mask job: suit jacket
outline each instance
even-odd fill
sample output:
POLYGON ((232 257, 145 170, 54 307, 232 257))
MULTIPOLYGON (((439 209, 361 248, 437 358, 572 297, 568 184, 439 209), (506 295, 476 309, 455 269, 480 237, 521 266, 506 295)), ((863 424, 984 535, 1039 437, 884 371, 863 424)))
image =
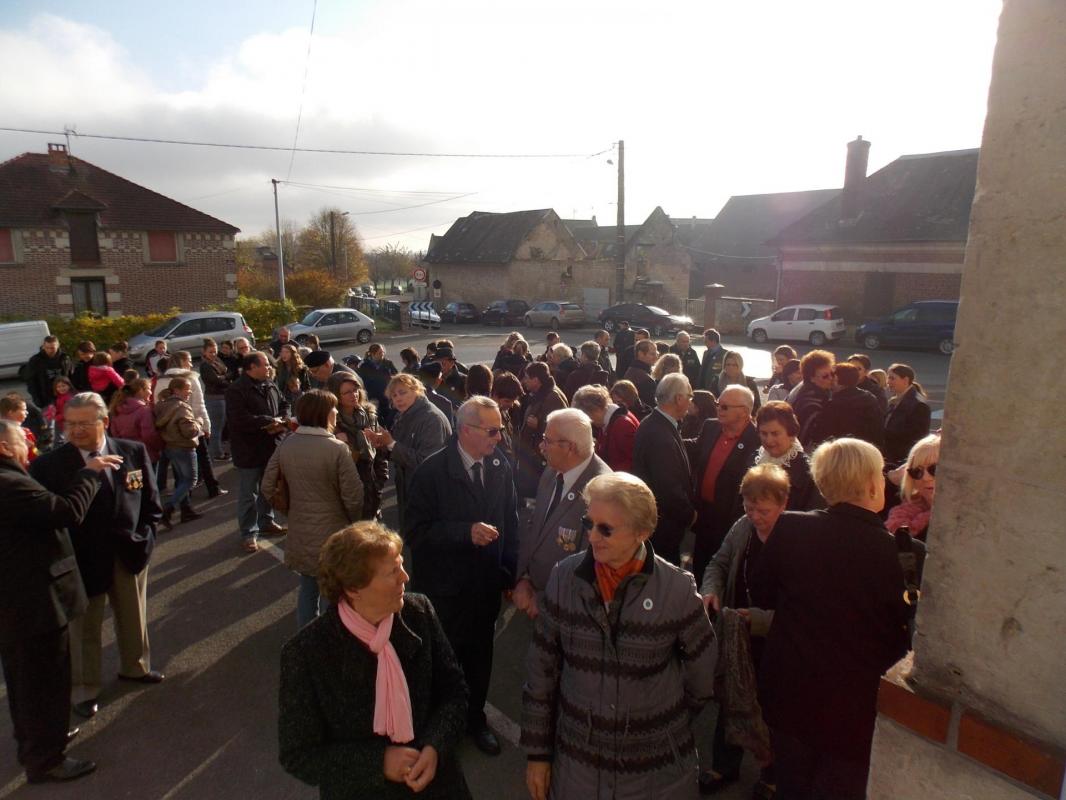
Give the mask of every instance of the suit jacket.
MULTIPOLYGON (((162 514, 155 476, 145 446, 139 442, 112 438, 107 436, 107 452, 123 457, 122 467, 110 473, 113 483, 113 492, 104 491, 96 496, 82 522, 68 527, 86 592, 91 597, 105 592, 111 587, 116 557, 133 574, 140 573, 146 566, 154 546, 155 528, 162 514)), ((68 443, 34 460, 30 474, 51 491, 64 496, 70 493, 85 463, 74 444, 68 443)), ((107 479, 100 475, 97 482, 107 479)))
POLYGON ((0 457, 0 506, 6 511, 0 518, 0 630, 0 646, 60 629, 86 608, 86 597, 67 527, 82 522, 99 485, 97 474, 87 469, 79 469, 70 482, 68 492, 61 496, 50 492, 12 460, 0 457))
MULTIPOLYGON (((709 518, 702 514, 699 524, 701 528, 724 536, 744 512, 739 496, 740 483, 748 470, 753 464, 760 447, 760 438, 754 425, 749 425, 741 435, 739 440, 725 461, 715 483, 715 498, 709 518)), ((717 419, 707 419, 699 436, 689 447, 696 467, 693 471, 693 496, 699 501, 703 479, 711 453, 721 434, 721 425, 717 419)))
POLYGON ((583 551, 587 544, 587 536, 581 525, 581 520, 588 507, 580 495, 588 482, 599 475, 611 473, 611 468, 594 454, 589 464, 560 500, 549 517, 545 516, 555 491, 558 472, 550 468, 545 470, 539 483, 533 516, 528 528, 521 537, 517 573, 519 577, 528 576, 538 593, 543 593, 555 563, 575 553, 583 551))
POLYGON ((653 409, 656 405, 655 395, 656 383, 650 373, 652 367, 634 358, 624 375, 624 379, 632 382, 636 387, 640 400, 646 406, 653 409))
POLYGON ((506 457, 498 448, 483 460, 483 488, 475 487, 463 464, 458 447, 458 437, 453 435, 445 446, 420 463, 411 477, 403 521, 404 538, 411 549, 413 564, 413 585, 432 598, 492 594, 513 586, 518 555, 518 524, 517 501, 512 470, 506 457), (492 524, 499 532, 499 538, 487 546, 475 546, 471 539, 471 526, 477 522, 492 524))
POLYGON ((653 537, 657 549, 668 553, 676 549, 692 521, 694 510, 691 492, 690 462, 678 428, 659 411, 655 409, 641 422, 634 439, 633 458, 633 473, 647 484, 655 496, 658 509, 658 521, 653 537))
POLYGON ((273 454, 277 441, 277 434, 268 433, 264 430, 275 418, 289 416, 289 404, 273 380, 256 381, 243 373, 226 391, 226 423, 229 433, 234 466, 241 468, 264 468, 273 454))

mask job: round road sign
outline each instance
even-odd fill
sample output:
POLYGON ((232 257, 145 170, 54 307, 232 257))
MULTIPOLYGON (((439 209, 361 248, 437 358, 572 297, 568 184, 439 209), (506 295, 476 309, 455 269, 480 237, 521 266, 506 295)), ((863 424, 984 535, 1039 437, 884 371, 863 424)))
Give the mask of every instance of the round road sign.
POLYGON ((422 282, 426 282, 427 274, 425 269, 421 267, 416 267, 413 272, 413 277, 415 281, 422 282))

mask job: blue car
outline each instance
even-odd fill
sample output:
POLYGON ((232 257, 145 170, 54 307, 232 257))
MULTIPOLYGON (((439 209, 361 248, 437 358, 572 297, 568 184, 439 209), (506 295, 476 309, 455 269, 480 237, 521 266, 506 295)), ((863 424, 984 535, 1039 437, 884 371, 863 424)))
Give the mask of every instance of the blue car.
POLYGON ((887 317, 864 323, 857 328, 855 337, 858 344, 868 350, 874 350, 888 346, 922 349, 936 349, 948 356, 955 350, 954 335, 959 300, 929 300, 915 302, 895 311, 887 317))

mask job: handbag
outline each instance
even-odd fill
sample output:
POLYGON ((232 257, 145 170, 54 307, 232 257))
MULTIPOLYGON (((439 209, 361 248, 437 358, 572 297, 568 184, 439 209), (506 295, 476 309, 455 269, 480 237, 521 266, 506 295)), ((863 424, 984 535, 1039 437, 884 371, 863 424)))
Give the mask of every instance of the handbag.
POLYGON ((279 464, 278 473, 275 490, 270 499, 270 504, 273 509, 283 513, 288 513, 290 506, 290 499, 289 488, 283 472, 279 464))

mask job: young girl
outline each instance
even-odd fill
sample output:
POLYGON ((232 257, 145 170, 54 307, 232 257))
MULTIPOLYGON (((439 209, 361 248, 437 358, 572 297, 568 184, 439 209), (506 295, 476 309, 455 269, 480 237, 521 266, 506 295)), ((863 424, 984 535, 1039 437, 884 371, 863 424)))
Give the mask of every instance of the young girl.
POLYGON ((26 402, 23 397, 16 392, 11 392, 0 399, 0 418, 11 421, 19 425, 26 439, 29 460, 33 461, 39 454, 34 433, 27 428, 23 426, 28 415, 26 402))
POLYGON ((106 352, 97 352, 92 359, 88 371, 89 383, 91 389, 101 395, 105 402, 109 404, 114 393, 125 385, 124 377, 113 368, 111 356, 106 352))
POLYGON ((53 391, 55 398, 55 402, 47 407, 44 411, 45 418, 54 423, 55 430, 54 439, 55 446, 59 446, 65 441, 63 433, 64 419, 63 410, 67 401, 73 396, 73 385, 67 377, 57 377, 53 383, 53 391))

